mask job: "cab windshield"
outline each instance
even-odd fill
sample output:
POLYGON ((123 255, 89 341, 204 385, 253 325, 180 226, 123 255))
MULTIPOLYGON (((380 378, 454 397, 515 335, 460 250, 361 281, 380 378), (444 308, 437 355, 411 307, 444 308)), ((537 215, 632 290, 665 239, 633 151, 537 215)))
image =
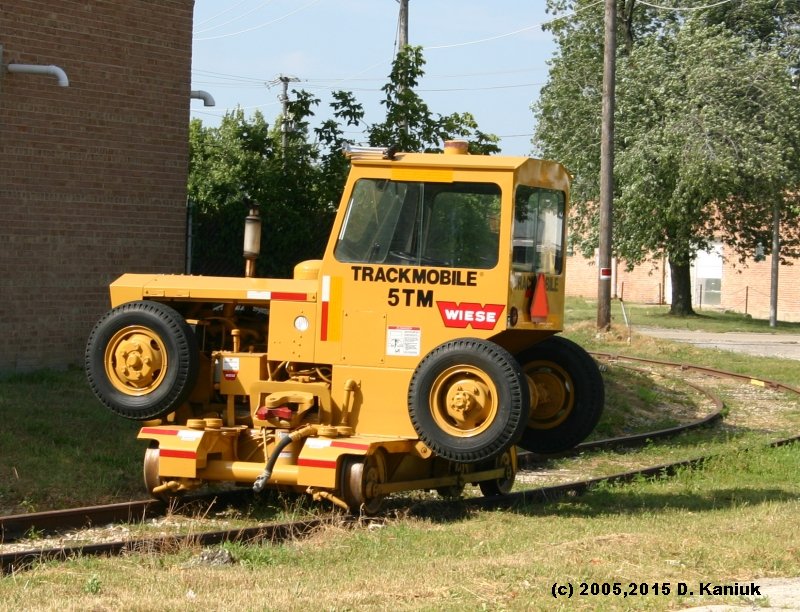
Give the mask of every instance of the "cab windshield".
POLYGON ((393 181, 385 179, 360 179, 355 185, 334 251, 336 259, 343 262, 486 269, 493 268, 498 260, 501 190, 495 183, 446 183, 393 181))

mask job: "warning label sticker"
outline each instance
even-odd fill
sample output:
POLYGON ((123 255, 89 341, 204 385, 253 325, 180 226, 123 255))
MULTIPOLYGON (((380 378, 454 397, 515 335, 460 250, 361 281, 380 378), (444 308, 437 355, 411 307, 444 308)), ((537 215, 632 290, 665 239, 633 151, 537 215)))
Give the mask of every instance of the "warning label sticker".
POLYGON ((225 380, 235 380, 237 376, 238 372, 240 368, 240 361, 238 357, 223 357, 222 363, 222 367, 223 375, 225 380))
POLYGON ((389 326, 387 332, 387 339, 386 354, 390 356, 419 356, 420 352, 421 328, 417 327, 397 326, 389 326))

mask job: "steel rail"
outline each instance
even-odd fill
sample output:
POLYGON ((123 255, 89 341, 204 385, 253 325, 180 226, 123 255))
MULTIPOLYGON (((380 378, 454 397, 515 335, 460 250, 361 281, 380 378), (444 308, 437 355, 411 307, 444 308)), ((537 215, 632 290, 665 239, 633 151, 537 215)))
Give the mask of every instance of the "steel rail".
POLYGON ((591 352, 593 356, 613 361, 620 360, 652 364, 680 369, 687 371, 692 371, 720 378, 730 378, 740 380, 756 386, 785 391, 800 395, 800 388, 783 383, 739 373, 721 370, 705 366, 700 366, 667 361, 608 353, 600 352, 591 352))
POLYGON ((209 507, 213 505, 227 506, 238 503, 238 499, 243 497, 252 498, 248 489, 236 489, 227 491, 217 491, 177 497, 169 503, 154 499, 128 501, 109 504, 12 515, 0 516, 0 545, 12 543, 31 535, 44 536, 61 533, 70 530, 102 526, 113 523, 139 522, 145 519, 163 516, 168 512, 178 512, 199 504, 209 507))
MULTIPOLYGON (((345 520, 339 513, 329 516, 296 522, 257 526, 250 528, 145 538, 89 545, 9 552, 0 554, 0 575, 21 570, 39 561, 74 558, 83 555, 120 554, 139 551, 166 551, 182 545, 213 545, 228 541, 250 542, 279 541, 308 534, 323 525, 345 520)), ((637 478, 669 477, 683 469, 694 469, 723 454, 717 453, 685 460, 657 465, 601 477, 525 490, 500 496, 464 499, 456 502, 441 500, 437 504, 458 504, 466 508, 511 508, 519 505, 552 501, 568 495, 580 495, 602 483, 617 484, 629 482, 637 478)), ((641 443, 645 441, 685 432, 686 430, 710 424, 720 419, 723 406, 719 398, 699 386, 687 381, 682 382, 710 396, 718 410, 703 419, 688 424, 629 437, 615 438, 579 445, 572 454, 602 448, 641 443)), ((593 353, 597 358, 633 361, 694 371, 711 376, 737 379, 759 386, 783 390, 800 395, 800 389, 782 383, 700 366, 603 353, 593 353)), ((529 453, 520 457, 520 465, 527 466, 554 455, 545 456, 529 453)), ((776 447, 799 441, 800 435, 771 442, 768 447, 776 447)), ((78 514, 87 509, 75 509, 78 514)), ((4 521, 11 517, 0 517, 4 521)))
POLYGON ((48 534, 66 530, 82 528, 110 523, 135 521, 163 514, 164 504, 156 500, 135 501, 41 512, 21 514, 0 517, 0 543, 4 544, 19 540, 32 533, 41 534, 48 534))
MULTIPOLYGON (((551 454, 525 453, 520 457, 521 463, 528 467, 532 467, 534 463, 554 458, 574 456, 587 451, 602 450, 612 448, 632 448, 644 445, 650 441, 668 438, 696 429, 710 426, 723 419, 724 403, 718 395, 701 386, 686 380, 680 380, 681 384, 688 386, 705 395, 715 405, 715 410, 702 419, 676 426, 628 436, 623 436, 582 443, 567 451, 551 454)), ((619 366, 642 373, 650 373, 645 370, 629 366, 619 366)), ((800 389, 796 392, 800 395, 800 389)))
POLYGON ((0 575, 21 571, 37 563, 56 560, 61 561, 85 556, 114 555, 141 552, 165 552, 187 546, 209 546, 227 542, 258 543, 265 542, 280 542, 304 536, 335 520, 343 521, 342 515, 325 517, 280 523, 259 525, 254 527, 194 533, 183 535, 169 535, 157 537, 147 537, 94 544, 15 551, 0 554, 0 575))
MULTIPOLYGON (((724 453, 715 453, 685 460, 662 464, 610 475, 533 489, 529 489, 498 496, 479 498, 468 498, 460 502, 468 507, 478 509, 512 508, 516 506, 535 503, 542 503, 554 501, 568 495, 581 495, 601 484, 624 484, 639 478, 648 478, 652 479, 670 477, 685 469, 697 469, 703 466, 708 461, 724 456, 724 453)), ((800 441, 799 435, 773 441, 765 445, 769 448, 775 448, 800 441)))
MULTIPOLYGON (((161 516, 167 511, 167 506, 159 500, 143 500, 112 504, 34 513, 29 513, 0 517, 0 544, 12 543, 32 533, 43 535, 117 522, 121 523, 161 516)), ((580 444, 573 449, 561 453, 545 454, 522 452, 519 457, 519 465, 530 469, 536 464, 550 459, 573 456, 584 452, 615 448, 632 448, 643 445, 650 441, 672 437, 690 430, 712 425, 721 419, 724 406, 720 398, 706 389, 689 381, 682 380, 681 383, 687 385, 704 394, 714 403, 716 409, 704 418, 677 426, 638 434, 604 439, 580 444)), ((193 503, 208 503, 215 499, 222 503, 231 503, 229 497, 250 493, 248 488, 231 492, 200 494, 178 499, 179 506, 169 509, 174 512, 193 503)), ((646 374, 646 370, 628 366, 620 366, 646 374)))

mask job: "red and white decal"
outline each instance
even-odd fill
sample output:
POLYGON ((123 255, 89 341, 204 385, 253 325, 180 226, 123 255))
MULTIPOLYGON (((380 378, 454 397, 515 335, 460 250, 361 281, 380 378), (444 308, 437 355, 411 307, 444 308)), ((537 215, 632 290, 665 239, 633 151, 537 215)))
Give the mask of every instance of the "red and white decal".
POLYGON ((164 429, 157 427, 142 427, 140 431, 141 434, 150 435, 178 435, 179 430, 175 429, 164 429))
POLYGON ((159 456, 162 458, 191 459, 196 459, 197 455, 196 451, 186 450, 170 449, 160 448, 159 451, 159 456))
POLYGON ((337 465, 336 460, 302 458, 297 459, 297 465, 301 467, 317 468, 332 469, 336 469, 337 465))
POLYGON ((308 296, 306 293, 292 292, 283 292, 263 290, 248 290, 246 294, 248 299, 262 300, 301 301, 308 301, 308 296))
POLYGON ((444 325, 453 328, 465 328, 470 326, 474 329, 489 330, 494 329, 501 316, 505 306, 500 304, 461 303, 437 301, 437 306, 440 312, 444 325))
POLYGON ((331 277, 328 275, 323 275, 322 279, 321 298, 321 314, 320 337, 320 341, 327 341, 328 337, 328 324, 330 303, 331 283, 331 277))
POLYGON ((370 446, 369 444, 353 442, 349 442, 344 440, 333 440, 331 443, 331 447, 365 451, 369 450, 370 446))
POLYGON ((308 296, 306 293, 286 292, 271 292, 271 300, 290 301, 308 301, 308 296))
POLYGON ((183 441, 195 441, 201 439, 204 433, 202 430, 184 429, 166 429, 159 427, 142 427, 139 434, 147 435, 170 436, 175 436, 183 441))

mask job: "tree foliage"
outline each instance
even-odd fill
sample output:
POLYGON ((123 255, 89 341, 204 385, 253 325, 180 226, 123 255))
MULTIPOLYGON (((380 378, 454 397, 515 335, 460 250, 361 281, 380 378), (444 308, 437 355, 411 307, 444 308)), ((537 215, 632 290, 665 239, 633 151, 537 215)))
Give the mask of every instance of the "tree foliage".
POLYGON ((247 119, 240 108, 226 114, 218 127, 205 127, 198 119, 190 123, 190 159, 188 193, 194 219, 192 269, 195 273, 240 275, 244 267, 242 256, 243 222, 251 205, 259 208, 263 220, 262 249, 256 268, 258 275, 280 277, 290 276, 294 265, 300 261, 321 256, 327 242, 330 227, 350 165, 342 152, 343 145, 352 143, 345 135, 345 129, 360 128, 367 132, 370 144, 374 146, 395 146, 404 151, 437 150, 446 138, 468 138, 472 153, 496 153, 498 137, 480 132, 472 114, 456 113, 445 116, 434 114, 414 90, 423 74, 424 59, 420 47, 406 47, 396 56, 388 82, 384 87, 386 116, 383 122, 365 126, 363 107, 349 91, 332 92, 331 117, 312 129, 311 123, 320 100, 307 92, 294 90, 285 117, 279 116, 271 128, 259 111, 247 119))
MULTIPOLYGON (((795 83, 794 48, 789 48, 780 18, 772 21, 772 31, 765 24, 763 11, 706 13, 683 18, 627 0, 619 3, 618 24, 623 43, 618 47, 616 102, 614 227, 613 250, 631 266, 666 252, 672 268, 674 314, 691 313, 690 265, 699 250, 706 250, 714 240, 722 239, 741 260, 751 257, 758 243, 769 252, 772 210, 776 202, 781 202, 783 256, 796 256, 798 243, 796 194, 800 188, 800 162, 795 128, 800 117, 800 99, 795 83)), ((535 139, 543 154, 561 160, 575 173, 574 191, 573 238, 587 254, 597 246, 596 207, 599 191, 599 135, 602 83, 602 7, 580 2, 550 1, 551 8, 562 10, 569 5, 579 10, 575 18, 553 24, 559 50, 551 66, 550 78, 535 109, 538 120, 535 139)))
POLYGON ((440 151, 443 142, 452 139, 468 139, 471 153, 490 154, 499 152, 498 138, 480 131, 474 118, 469 112, 455 113, 444 116, 432 113, 427 105, 415 91, 424 72, 425 61, 420 46, 406 46, 397 53, 387 84, 383 85, 384 98, 380 103, 387 109, 384 121, 374 124, 368 128, 370 146, 395 146, 402 151, 440 151))

